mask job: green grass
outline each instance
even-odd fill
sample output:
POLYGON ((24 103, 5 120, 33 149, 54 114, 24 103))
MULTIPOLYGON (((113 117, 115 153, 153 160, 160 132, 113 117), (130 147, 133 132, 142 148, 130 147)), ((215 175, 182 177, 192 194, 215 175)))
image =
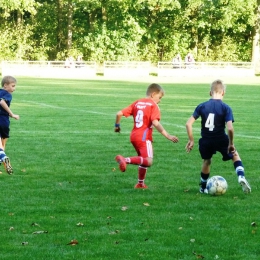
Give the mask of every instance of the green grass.
MULTIPOLYGON (((230 187, 224 196, 214 197, 198 193, 201 159, 198 150, 194 149, 190 155, 184 151, 187 140, 185 124, 197 104, 209 98, 209 84, 163 83, 166 93, 161 103, 162 123, 169 132, 179 137, 180 141, 176 144, 171 143, 158 133, 154 132, 154 164, 148 171, 146 182, 150 189, 137 191, 133 188, 137 181, 137 167, 130 165, 125 173, 120 173, 114 160, 115 155, 122 154, 127 156, 136 154, 128 139, 132 126, 132 118, 123 118, 121 124, 122 134, 113 133, 116 112, 144 95, 149 82, 132 82, 96 80, 90 81, 64 80, 32 79, 20 78, 18 83, 11 107, 14 113, 20 114, 20 121, 11 121, 11 137, 7 144, 6 152, 10 157, 15 172, 11 177, 4 172, 0 176, 1 193, 0 243, 1 259, 112 259, 168 259, 189 260, 203 258, 207 259, 232 260, 259 259, 260 252, 258 227, 260 223, 259 200, 259 153, 260 141, 259 132, 260 88, 255 84, 229 84, 224 101, 232 106, 235 119, 235 144, 242 158, 246 171, 246 176, 252 187, 252 193, 248 195, 243 194, 231 162, 222 162, 219 154, 214 156, 211 174, 225 177, 230 187), (67 245, 73 238, 79 242, 76 246, 67 245), (49 231, 42 234, 32 234, 40 230, 49 231), (21 242, 29 242, 23 246, 21 242), (83 222, 83 226, 76 225, 83 222)), ((196 122, 194 129, 196 141, 199 139, 200 123, 196 122)))

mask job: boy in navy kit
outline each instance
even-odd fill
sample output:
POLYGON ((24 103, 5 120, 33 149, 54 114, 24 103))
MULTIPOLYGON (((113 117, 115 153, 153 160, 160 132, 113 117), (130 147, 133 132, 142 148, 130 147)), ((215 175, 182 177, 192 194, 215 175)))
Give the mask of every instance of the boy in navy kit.
POLYGON ((234 165, 235 170, 238 177, 238 181, 245 193, 251 193, 251 187, 245 178, 244 169, 241 159, 234 145, 234 131, 233 124, 234 120, 232 110, 229 106, 222 101, 225 93, 226 87, 221 80, 216 80, 211 85, 210 95, 211 99, 198 105, 193 114, 188 120, 186 124, 186 128, 189 140, 186 146, 186 151, 189 153, 192 149, 194 145, 194 140, 192 130, 193 123, 201 116, 201 137, 199 141, 199 149, 203 162, 201 171, 200 192, 203 193, 208 193, 206 187, 206 183, 210 175, 211 157, 219 151, 222 155, 222 160, 225 161, 232 160, 234 165), (227 128, 227 133, 226 135, 225 128, 227 128))
POLYGON ((5 76, 4 78, 3 76, 1 83, 2 89, 0 89, 0 136, 1 140, 0 145, 0 163, 3 163, 6 170, 8 174, 12 174, 13 172, 12 166, 11 166, 9 157, 4 152, 7 140, 9 138, 9 134, 10 128, 9 130, 10 122, 9 117, 13 118, 17 120, 19 119, 19 115, 13 114, 11 110, 10 111, 10 106, 12 99, 12 94, 15 90, 16 84, 16 80, 14 77, 10 76, 5 76))

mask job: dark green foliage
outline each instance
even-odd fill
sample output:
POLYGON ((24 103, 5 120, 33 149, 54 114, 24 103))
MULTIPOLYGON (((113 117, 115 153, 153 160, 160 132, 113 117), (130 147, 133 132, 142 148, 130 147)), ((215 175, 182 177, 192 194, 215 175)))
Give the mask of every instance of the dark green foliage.
POLYGON ((11 0, 0 3, 0 32, 2 36, 0 40, 0 60, 63 60, 70 55, 75 57, 82 54, 84 59, 100 62, 107 60, 133 60, 150 61, 154 63, 161 61, 170 61, 178 52, 184 57, 190 50, 194 54, 196 61, 250 61, 252 50, 252 37, 259 23, 255 12, 257 4, 255 0, 241 1, 243 0, 219 1, 198 0, 190 1, 179 0, 173 1, 157 1, 153 0, 145 1, 125 1, 111 0, 107 1, 65 0, 51 0, 29 1, 11 0))

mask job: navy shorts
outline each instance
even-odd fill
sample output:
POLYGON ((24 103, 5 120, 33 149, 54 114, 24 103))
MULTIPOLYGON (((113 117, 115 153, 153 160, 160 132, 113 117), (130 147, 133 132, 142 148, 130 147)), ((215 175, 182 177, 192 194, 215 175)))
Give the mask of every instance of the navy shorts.
POLYGON ((211 159, 214 154, 216 154, 216 152, 220 152, 222 155, 222 159, 223 161, 227 161, 233 158, 233 155, 228 153, 227 149, 228 151, 229 140, 227 135, 224 136, 220 138, 211 139, 205 138, 200 138, 199 141, 199 149, 201 156, 202 159, 211 159))
POLYGON ((10 138, 9 137, 10 128, 7 126, 0 126, 0 137, 4 139, 6 138, 10 138))

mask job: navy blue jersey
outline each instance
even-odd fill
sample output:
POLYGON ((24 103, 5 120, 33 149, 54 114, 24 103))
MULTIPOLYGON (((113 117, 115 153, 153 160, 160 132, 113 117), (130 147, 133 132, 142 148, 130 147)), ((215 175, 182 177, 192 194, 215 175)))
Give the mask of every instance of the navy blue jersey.
MULTIPOLYGON (((0 107, 0 125, 5 126, 9 126, 10 124, 9 115, 7 111, 6 113, 6 110, 2 108, 1 104, 0 107)), ((12 95, 10 93, 3 89, 0 89, 0 100, 4 100, 8 106, 9 108, 12 100, 12 95)))
POLYGON ((193 114, 193 118, 197 119, 201 116, 201 136, 203 137, 207 137, 211 138, 220 137, 226 134, 225 131, 225 126, 226 122, 230 121, 234 122, 234 118, 233 116, 232 109, 226 104, 219 99, 211 99, 207 101, 198 105, 195 110, 193 114))

